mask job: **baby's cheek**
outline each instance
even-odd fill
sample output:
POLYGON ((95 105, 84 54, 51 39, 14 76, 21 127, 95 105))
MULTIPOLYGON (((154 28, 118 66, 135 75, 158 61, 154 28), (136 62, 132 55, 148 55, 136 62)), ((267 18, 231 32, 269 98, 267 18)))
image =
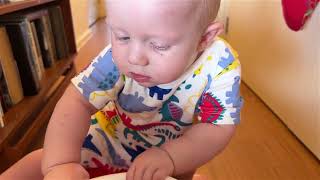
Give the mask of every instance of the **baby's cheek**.
POLYGON ((125 53, 126 52, 124 52, 120 50, 121 51, 117 50, 120 48, 117 48, 115 45, 112 49, 112 56, 115 63, 119 66, 121 66, 125 64, 125 60, 127 59, 125 53))
POLYGON ((161 79, 163 82, 164 83, 169 83, 179 78, 183 72, 182 73, 181 68, 172 66, 171 67, 170 65, 165 68, 159 69, 157 77, 161 79))
POLYGON ((120 56, 113 55, 113 60, 116 65, 118 68, 120 72, 125 73, 126 73, 126 64, 123 57, 118 57, 120 56))

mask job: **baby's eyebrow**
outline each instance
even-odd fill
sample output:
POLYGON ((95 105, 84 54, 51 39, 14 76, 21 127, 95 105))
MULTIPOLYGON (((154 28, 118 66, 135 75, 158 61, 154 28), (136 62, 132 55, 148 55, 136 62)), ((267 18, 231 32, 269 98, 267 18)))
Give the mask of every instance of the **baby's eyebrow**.
POLYGON ((120 31, 126 33, 128 32, 124 30, 113 25, 109 22, 107 22, 107 26, 113 31, 120 31))
POLYGON ((173 36, 172 34, 171 36, 167 34, 156 35, 158 34, 151 34, 150 36, 149 34, 149 39, 152 39, 156 41, 166 41, 163 43, 170 43, 178 41, 180 38, 180 36, 176 35, 173 36))

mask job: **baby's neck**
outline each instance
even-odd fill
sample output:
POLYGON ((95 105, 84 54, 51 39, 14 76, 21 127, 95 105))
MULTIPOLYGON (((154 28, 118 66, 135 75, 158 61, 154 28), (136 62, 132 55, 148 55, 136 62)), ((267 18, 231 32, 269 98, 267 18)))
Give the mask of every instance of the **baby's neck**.
POLYGON ((195 61, 202 55, 204 51, 202 51, 198 53, 194 61, 195 61))

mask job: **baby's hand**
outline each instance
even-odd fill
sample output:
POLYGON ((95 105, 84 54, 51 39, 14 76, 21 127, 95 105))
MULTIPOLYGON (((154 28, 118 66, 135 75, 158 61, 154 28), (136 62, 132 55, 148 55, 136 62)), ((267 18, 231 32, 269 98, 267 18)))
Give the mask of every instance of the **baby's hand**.
POLYGON ((89 180, 89 175, 88 173, 80 164, 76 163, 66 163, 68 164, 64 164, 58 165, 54 167, 45 175, 44 180, 89 180))
POLYGON ((167 153, 167 152, 159 148, 152 148, 147 150, 138 156, 134 161, 127 173, 126 180, 164 180, 169 176, 173 176, 174 166, 173 162, 167 153))

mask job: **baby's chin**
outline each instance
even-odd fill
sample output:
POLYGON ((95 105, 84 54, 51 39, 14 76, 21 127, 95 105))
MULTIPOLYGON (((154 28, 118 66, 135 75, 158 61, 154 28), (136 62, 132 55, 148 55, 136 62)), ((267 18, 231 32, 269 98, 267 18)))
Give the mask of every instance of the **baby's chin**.
POLYGON ((161 85, 165 85, 166 87, 166 85, 171 83, 175 81, 176 79, 168 81, 156 81, 152 80, 154 81, 142 82, 138 82, 136 81, 138 84, 142 86, 147 88, 161 85))
POLYGON ((138 82, 136 81, 138 84, 142 86, 147 88, 156 86, 165 84, 170 83, 173 81, 166 82, 166 81, 161 82, 163 81, 156 82, 154 81, 142 82, 138 82))
POLYGON ((160 84, 161 83, 147 82, 137 82, 138 84, 142 86, 147 88, 156 86, 160 84))

